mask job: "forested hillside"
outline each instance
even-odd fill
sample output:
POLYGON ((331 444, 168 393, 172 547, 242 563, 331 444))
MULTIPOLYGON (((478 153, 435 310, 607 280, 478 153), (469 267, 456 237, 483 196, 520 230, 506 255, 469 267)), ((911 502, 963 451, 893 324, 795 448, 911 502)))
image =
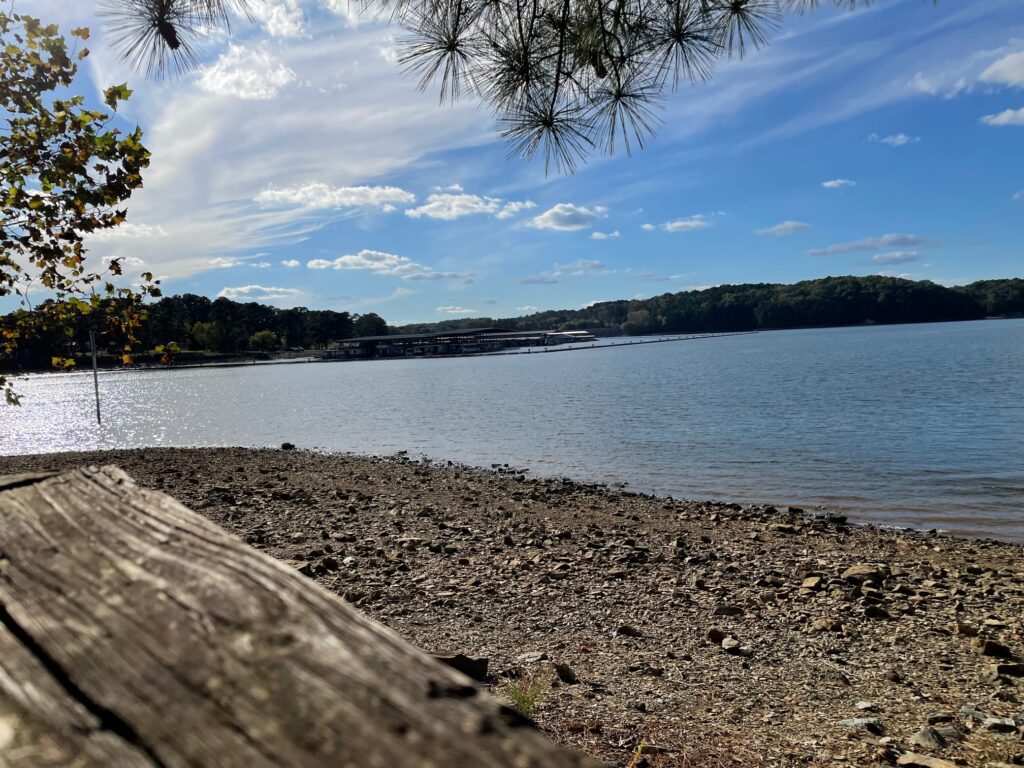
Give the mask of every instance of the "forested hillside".
POLYGON ((545 311, 518 318, 470 318, 400 327, 399 332, 415 332, 489 325, 525 330, 537 329, 616 328, 627 334, 711 332, 884 323, 930 322, 975 319, 997 315, 1024 314, 1024 279, 980 281, 963 287, 949 288, 930 282, 877 276, 859 277, 825 277, 793 284, 759 284, 725 285, 702 290, 665 294, 648 299, 602 302, 580 310, 545 311))
MULTIPOLYGON (((931 282, 872 276, 868 277, 833 277, 791 284, 752 284, 720 286, 703 290, 665 294, 647 299, 604 302, 579 310, 545 311, 519 318, 470 318, 392 328, 378 315, 297 308, 285 309, 254 303, 240 303, 224 298, 214 300, 191 294, 163 298, 149 307, 147 320, 138 332, 141 351, 174 342, 184 350, 201 350, 229 354, 250 351, 269 352, 288 348, 317 349, 337 340, 359 336, 433 331, 469 327, 494 326, 517 330, 578 329, 601 329, 628 334, 714 332, 881 323, 927 322, 978 319, 988 316, 1024 314, 1024 279, 987 280, 951 289, 931 282)), ((57 329, 22 342, 18 361, 0 359, 0 366, 35 368, 46 367, 53 356, 81 354, 87 349, 88 329, 85 317, 69 336, 57 329)), ((100 339, 103 347, 120 358, 120 350, 115 339, 100 339)), ((0 321, 10 323, 11 315, 0 321)))

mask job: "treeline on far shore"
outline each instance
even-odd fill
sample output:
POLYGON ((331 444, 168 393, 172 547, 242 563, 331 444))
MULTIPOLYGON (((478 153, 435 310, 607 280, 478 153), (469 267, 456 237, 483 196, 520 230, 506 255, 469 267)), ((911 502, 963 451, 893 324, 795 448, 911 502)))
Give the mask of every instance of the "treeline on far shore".
MULTIPOLYGON (((211 352, 222 359, 243 354, 262 354, 326 348, 331 342, 355 337, 396 333, 419 333, 492 326, 513 330, 587 329, 629 335, 745 331, 749 330, 968 320, 997 316, 1024 315, 1024 279, 987 280, 950 288, 931 282, 878 276, 856 277, 827 277, 793 284, 757 284, 727 285, 657 296, 648 299, 601 302, 580 310, 547 311, 510 319, 478 317, 391 327, 378 315, 298 308, 282 309, 256 303, 240 303, 222 297, 215 300, 192 294, 162 298, 150 306, 139 335, 137 362, 156 361, 159 357, 145 352, 173 342, 180 347, 179 362, 207 359, 211 352)), ((84 316, 70 330, 58 328, 19 341, 17 358, 0 356, 0 369, 44 369, 53 357, 80 357, 88 351, 88 316, 84 316)), ((117 339, 100 339, 108 364, 120 362, 120 347, 117 339)))
POLYGON ((600 302, 579 310, 544 311, 522 317, 502 319, 470 318, 401 326, 396 332, 417 333, 485 326, 495 326, 516 330, 616 329, 626 335, 719 332, 815 327, 970 320, 988 317, 1024 315, 1024 278, 979 281, 965 286, 947 287, 931 282, 879 276, 843 276, 804 281, 793 284, 757 284, 723 285, 700 290, 664 294, 647 299, 600 302))

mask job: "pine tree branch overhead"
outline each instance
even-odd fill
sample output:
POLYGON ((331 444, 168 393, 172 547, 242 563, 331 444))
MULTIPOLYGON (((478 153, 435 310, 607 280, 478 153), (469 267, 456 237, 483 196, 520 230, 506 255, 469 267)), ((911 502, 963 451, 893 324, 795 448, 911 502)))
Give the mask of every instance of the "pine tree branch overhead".
MULTIPOLYGON (((612 154, 644 146, 660 123, 659 113, 667 94, 684 83, 710 79, 719 60, 738 57, 765 46, 787 11, 806 12, 825 4, 854 8, 870 4, 871 0, 355 0, 366 13, 387 16, 406 31, 399 41, 401 64, 422 89, 438 88, 441 103, 467 96, 481 99, 490 108, 513 155, 543 157, 546 168, 570 172, 594 150, 612 154)), ((122 57, 155 78, 197 67, 202 30, 228 28, 232 15, 251 15, 251 0, 101 0, 122 57)))

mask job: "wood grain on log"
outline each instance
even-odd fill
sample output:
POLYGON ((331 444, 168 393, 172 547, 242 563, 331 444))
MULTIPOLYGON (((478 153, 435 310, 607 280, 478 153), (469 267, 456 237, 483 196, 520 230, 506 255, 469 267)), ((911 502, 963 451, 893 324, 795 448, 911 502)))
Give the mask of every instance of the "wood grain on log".
POLYGON ((140 489, 120 469, 85 469, 61 475, 0 479, 0 766, 82 766, 275 768, 290 767, 407 767, 594 766, 595 762, 548 741, 525 720, 474 686, 468 678, 446 667, 279 562, 257 552, 164 494, 140 489))

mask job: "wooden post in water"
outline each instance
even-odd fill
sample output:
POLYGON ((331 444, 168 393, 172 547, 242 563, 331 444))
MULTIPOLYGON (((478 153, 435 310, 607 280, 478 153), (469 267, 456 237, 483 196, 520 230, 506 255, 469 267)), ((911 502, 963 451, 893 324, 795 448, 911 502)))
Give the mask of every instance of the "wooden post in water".
POLYGON ((94 380, 95 404, 97 424, 102 425, 101 419, 100 400, 98 384, 98 369, 96 345, 95 334, 95 330, 91 329, 89 333, 91 349, 94 380))

